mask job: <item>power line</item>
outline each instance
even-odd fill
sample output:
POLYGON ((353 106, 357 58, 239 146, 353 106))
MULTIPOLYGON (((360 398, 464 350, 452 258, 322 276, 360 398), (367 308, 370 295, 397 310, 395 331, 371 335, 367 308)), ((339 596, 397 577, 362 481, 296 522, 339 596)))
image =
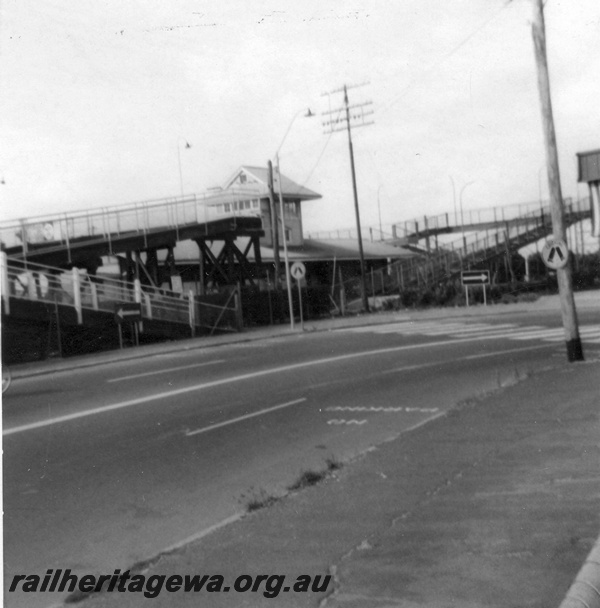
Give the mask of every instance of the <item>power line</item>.
MULTIPOLYGON (((478 26, 454 47, 439 59, 425 68, 418 77, 413 78, 403 90, 402 92, 381 108, 381 112, 386 112, 405 96, 418 81, 425 75, 433 71, 460 50, 464 46, 478 33, 486 27, 497 18, 500 13, 511 4, 513 0, 505 0, 500 8, 478 26)), ((391 79, 391 76, 386 79, 391 79)))

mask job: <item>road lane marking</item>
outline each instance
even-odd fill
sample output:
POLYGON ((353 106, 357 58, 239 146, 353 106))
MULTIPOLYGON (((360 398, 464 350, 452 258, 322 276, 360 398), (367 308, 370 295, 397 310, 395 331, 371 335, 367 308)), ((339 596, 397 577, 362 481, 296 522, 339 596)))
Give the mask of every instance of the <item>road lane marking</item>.
POLYGON ((329 425, 352 425, 350 424, 360 425, 364 424, 368 421, 366 419, 360 420, 353 419, 349 420, 341 419, 333 419, 327 421, 328 426, 329 425))
MULTIPOLYGON (((462 333, 473 333, 485 331, 497 332, 518 329, 519 326, 512 324, 500 324, 490 325, 488 324, 484 325, 478 324, 480 325, 467 325, 460 327, 452 328, 453 331, 459 331, 462 333)), ((442 330, 437 329, 433 330, 433 329, 428 331, 427 329, 428 333, 433 332, 438 332, 442 330)))
POLYGON ((466 326, 447 329, 448 328, 443 328, 429 329, 422 332, 427 335, 457 334, 464 335, 479 333, 490 333, 509 332, 517 330, 519 327, 512 325, 492 325, 483 326, 479 325, 471 326, 464 325, 466 326))
POLYGON ((170 368, 130 375, 106 380, 107 383, 111 383, 143 377, 187 369, 217 364, 226 362, 224 360, 215 360, 211 361, 170 368))
POLYGON ((307 400, 306 398, 301 398, 289 402, 261 410, 225 421, 211 425, 192 431, 185 431, 185 435, 189 437, 203 433, 255 417, 259 416, 303 402, 307 400))
MULTIPOLYGON (((360 333, 391 334, 410 336, 418 335, 435 337, 434 336, 446 335, 459 338, 469 338, 474 339, 478 337, 493 339, 499 339, 503 338, 521 341, 525 340, 560 341, 560 337, 564 332, 563 327, 552 328, 536 325, 521 326, 509 323, 503 324, 440 322, 424 322, 408 323, 404 322, 355 328, 349 328, 348 331, 360 333)), ((586 325, 579 328, 580 335, 585 338, 596 338, 598 330, 596 326, 586 325)))
MULTIPOLYGON (((587 342, 587 338, 595 338, 600 336, 600 329, 593 328, 587 327, 589 328, 581 328, 579 331, 580 337, 587 342)), ((564 340, 564 332, 563 335, 554 337, 547 338, 548 341, 558 342, 564 340)))
MULTIPOLYGON (((480 337, 449 340, 434 341, 408 345, 403 345, 352 353, 286 365, 206 382, 176 389, 170 390, 91 409, 55 417, 4 429, 2 435, 7 436, 41 428, 107 412, 181 395, 206 389, 275 374, 348 360, 398 352, 441 346, 451 346, 484 340, 486 336, 480 337)), ((547 344, 531 348, 554 348, 552 344, 547 344)), ((480 356, 491 356, 493 353, 480 356)), ((428 363, 421 366, 428 367, 428 363)))
POLYGON ((342 411, 357 412, 394 413, 405 412, 434 413, 440 410, 437 408, 426 408, 404 407, 382 407, 373 406, 369 407, 365 406, 332 406, 325 408, 325 411, 342 411))

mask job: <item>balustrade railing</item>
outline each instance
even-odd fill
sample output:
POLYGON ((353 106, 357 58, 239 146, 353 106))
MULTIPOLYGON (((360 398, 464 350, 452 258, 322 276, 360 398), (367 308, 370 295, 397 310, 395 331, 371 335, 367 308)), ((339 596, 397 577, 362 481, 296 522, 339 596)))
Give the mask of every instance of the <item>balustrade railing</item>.
MULTIPOLYGON (((392 262, 381 269, 371 271, 367 279, 367 290, 372 296, 412 285, 423 287, 476 265, 517 246, 523 246, 538 239, 551 232, 552 224, 549 211, 536 205, 520 205, 513 208, 523 211, 529 207, 533 209, 510 218, 507 211, 500 226, 477 232, 465 233, 461 237, 432 249, 428 256, 416 256, 392 262)), ((567 198, 564 209, 566 222, 570 223, 589 213, 589 199, 572 200, 567 198)), ((358 279, 354 278, 344 281, 345 290, 356 290, 359 286, 358 279)))
MULTIPOLYGON (((59 268, 11 259, 3 251, 0 255, 0 275, 1 293, 5 314, 10 314, 11 299, 20 299, 70 307, 75 310, 79 324, 83 323, 83 310, 89 310, 116 313, 121 305, 131 303, 139 303, 142 320, 160 320, 189 325, 193 332, 200 327, 210 327, 214 329, 212 324, 205 323, 202 317, 202 310, 210 308, 216 310, 206 314, 211 318, 218 316, 220 321, 223 317, 222 312, 236 312, 231 307, 197 301, 193 293, 179 294, 155 287, 141 284, 139 280, 129 282, 105 276, 92 275, 76 268, 69 271, 59 268)), ((219 329, 233 329, 224 326, 219 329)))
POLYGON ((130 204, 38 216, 24 219, 0 222, 0 243, 3 248, 21 247, 25 256, 31 247, 47 249, 70 248, 75 241, 85 239, 106 241, 110 244, 113 238, 129 233, 146 235, 161 229, 176 229, 194 224, 200 224, 223 218, 259 215, 257 193, 249 189, 230 189, 202 195, 189 195, 138 202, 130 204))

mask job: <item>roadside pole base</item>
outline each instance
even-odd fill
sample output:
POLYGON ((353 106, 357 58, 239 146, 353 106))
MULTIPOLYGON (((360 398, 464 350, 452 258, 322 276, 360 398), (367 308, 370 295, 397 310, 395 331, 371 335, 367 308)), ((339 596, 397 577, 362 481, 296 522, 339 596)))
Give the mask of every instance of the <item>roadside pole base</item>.
POLYGON ((580 337, 566 342, 568 362, 572 362, 579 361, 583 361, 584 359, 581 341, 580 337))

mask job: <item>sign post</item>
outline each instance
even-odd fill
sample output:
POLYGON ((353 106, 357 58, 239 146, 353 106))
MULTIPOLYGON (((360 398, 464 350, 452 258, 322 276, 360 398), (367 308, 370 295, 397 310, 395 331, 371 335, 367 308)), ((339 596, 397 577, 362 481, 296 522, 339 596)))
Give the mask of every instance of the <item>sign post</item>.
POLYGON ((461 272, 461 282, 465 289, 466 297, 466 304, 469 308, 469 286, 479 286, 483 287, 484 303, 487 307, 487 299, 486 286, 490 284, 490 274, 489 270, 466 270, 461 272))
POLYGON ((122 303, 115 305, 115 322, 117 323, 119 335, 120 348, 123 349, 122 330, 122 324, 125 322, 133 323, 136 343, 139 347, 138 322, 142 320, 141 307, 141 303, 135 302, 128 302, 126 303, 122 303))
POLYGON ((301 330, 304 331, 303 318, 302 300, 301 285, 301 280, 305 277, 306 273, 306 269, 305 265, 301 262, 295 262, 291 267, 290 272, 291 276, 296 280, 298 288, 300 316, 301 330))

